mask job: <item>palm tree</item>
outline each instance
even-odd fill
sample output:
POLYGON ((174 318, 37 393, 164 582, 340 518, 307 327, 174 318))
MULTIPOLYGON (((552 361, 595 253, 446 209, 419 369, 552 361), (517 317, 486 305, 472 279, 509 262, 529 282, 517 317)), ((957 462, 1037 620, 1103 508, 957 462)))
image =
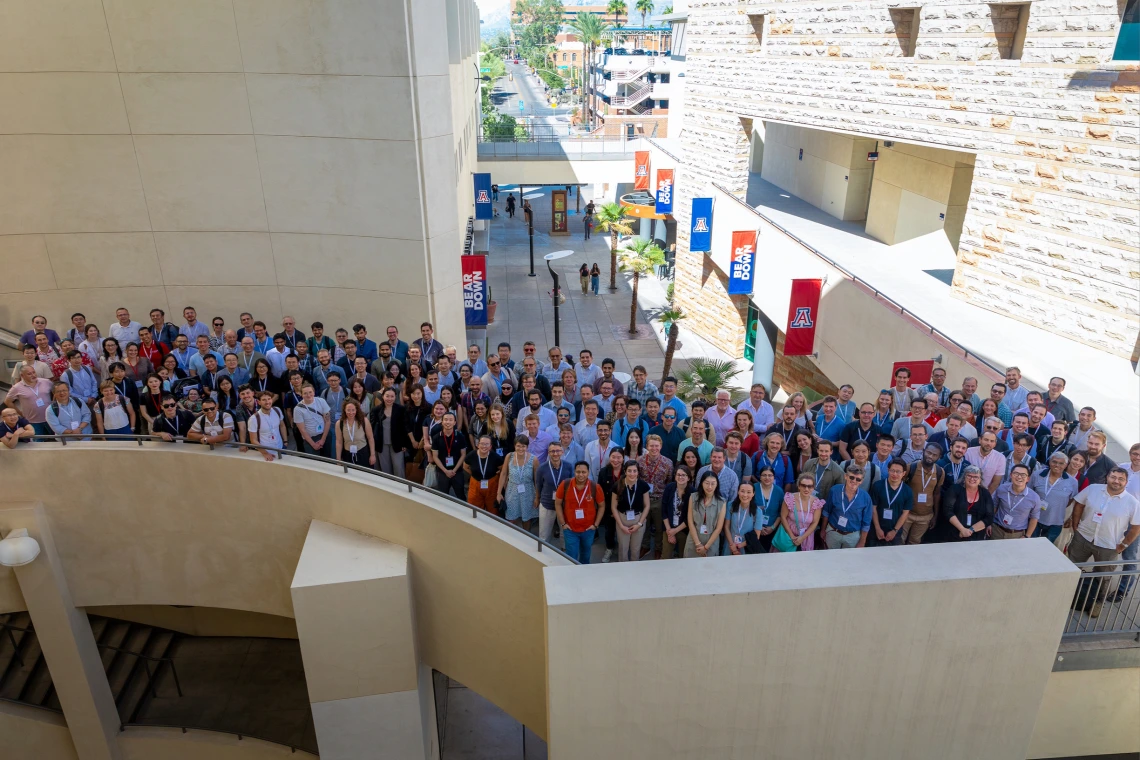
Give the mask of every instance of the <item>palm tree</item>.
POLYGON ((679 333, 678 322, 687 317, 679 307, 672 306, 661 312, 659 316, 666 326, 667 336, 667 341, 661 385, 664 386, 664 378, 669 376, 679 333))
POLYGON ((633 272, 631 309, 629 330, 630 334, 636 334, 637 299, 640 276, 652 274, 657 267, 665 263, 664 251, 654 242, 649 240, 636 239, 623 250, 620 263, 623 271, 633 272))
POLYGON ((626 218, 626 209, 617 203, 608 203, 601 206, 597 211, 595 229, 600 232, 609 232, 611 240, 610 253, 610 278, 609 291, 616 291, 617 252, 618 234, 628 234, 632 233, 632 228, 626 218))
POLYGON ((607 8, 607 13, 615 17, 615 22, 620 26, 623 15, 628 21, 628 4, 623 0, 609 0, 607 8))
POLYGON ((729 382, 736 373, 735 363, 730 360, 721 360, 698 357, 688 361, 687 369, 678 374, 678 394, 684 401, 693 401, 698 398, 711 399, 718 390, 727 390, 733 398, 738 397, 742 392, 740 388, 730 385, 729 382))
MULTIPOLYGON (((594 56, 602 41, 603 35, 610 27, 609 23, 592 13, 580 13, 570 25, 579 37, 584 46, 586 58, 586 81, 582 90, 583 97, 589 94, 593 85, 594 61, 594 56)), ((589 117, 589 128, 593 130, 594 112, 593 102, 586 110, 589 117)))
POLYGON ((672 5, 668 5, 663 9, 662 14, 663 15, 671 15, 674 11, 673 12, 673 7, 672 5))
POLYGON ((635 9, 642 14, 642 26, 644 27, 646 23, 646 18, 648 14, 653 12, 654 4, 654 0, 636 0, 635 9))

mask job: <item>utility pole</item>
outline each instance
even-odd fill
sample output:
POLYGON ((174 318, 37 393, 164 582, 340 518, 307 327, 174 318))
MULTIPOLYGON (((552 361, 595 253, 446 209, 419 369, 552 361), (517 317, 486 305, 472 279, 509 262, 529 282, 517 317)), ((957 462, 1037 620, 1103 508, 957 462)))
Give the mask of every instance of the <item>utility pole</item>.
POLYGON ((534 236, 533 213, 533 209, 523 209, 527 218, 529 243, 529 254, 530 270, 528 276, 533 277, 537 277, 534 268, 534 236))

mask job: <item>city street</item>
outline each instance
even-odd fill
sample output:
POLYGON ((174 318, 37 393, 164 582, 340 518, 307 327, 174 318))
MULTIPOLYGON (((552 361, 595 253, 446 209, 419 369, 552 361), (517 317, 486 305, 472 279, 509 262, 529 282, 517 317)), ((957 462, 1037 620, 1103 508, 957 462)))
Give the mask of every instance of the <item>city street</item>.
POLYGON ((543 83, 539 77, 528 73, 528 67, 524 64, 514 64, 507 60, 506 65, 507 71, 513 75, 513 82, 506 76, 493 83, 491 98, 500 113, 512 116, 521 121, 528 120, 542 128, 536 131, 539 135, 550 134, 565 135, 569 132, 571 107, 566 104, 552 110, 543 89, 543 83), (521 100, 523 107, 518 106, 521 100))

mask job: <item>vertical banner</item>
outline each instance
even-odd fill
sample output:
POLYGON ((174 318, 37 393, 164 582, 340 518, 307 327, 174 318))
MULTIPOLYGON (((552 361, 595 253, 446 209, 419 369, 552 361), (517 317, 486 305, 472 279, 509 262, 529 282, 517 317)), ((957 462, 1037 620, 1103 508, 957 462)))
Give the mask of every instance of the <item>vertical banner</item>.
POLYGON ((493 216, 491 181, 491 173, 473 173, 474 183, 474 194, 475 220, 491 220, 493 216))
POLYGON ((728 294, 733 295, 743 294, 748 295, 753 292, 753 282, 755 266, 755 245, 757 230, 737 231, 732 232, 728 294))
POLYGON ((793 279, 791 286, 791 293, 783 354, 787 356, 808 356, 814 354, 814 342, 819 302, 823 283, 822 279, 793 279))
POLYGON ((713 198, 692 198, 692 208, 689 250, 696 252, 711 252, 711 227, 713 204, 713 198))
POLYGON ((673 193, 674 169, 658 169, 656 173, 656 201, 655 212, 658 214, 671 214, 673 211, 673 193))
POLYGON ((463 299, 465 314, 465 324, 469 327, 483 327, 488 324, 487 313, 487 271, 485 255, 461 255, 462 273, 463 299))
POLYGON ((649 191, 650 187, 650 155, 649 151, 635 151, 635 167, 634 190, 649 191))
POLYGON ((551 206, 552 210, 551 225, 551 234, 559 234, 563 235, 568 234, 566 190, 555 190, 551 192, 551 206))

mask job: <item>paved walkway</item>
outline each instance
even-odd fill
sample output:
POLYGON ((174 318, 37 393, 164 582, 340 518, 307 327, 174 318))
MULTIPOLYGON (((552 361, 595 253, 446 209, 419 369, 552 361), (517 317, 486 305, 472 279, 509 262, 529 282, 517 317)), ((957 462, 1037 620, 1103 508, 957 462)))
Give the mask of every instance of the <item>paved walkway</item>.
POLYGON ((828 256, 955 341, 999 368, 1015 365, 1021 369, 1027 386, 1045 390, 1051 376, 1059 375, 1067 378, 1066 394, 1078 408, 1088 404, 1099 410, 1097 422, 1111 438, 1109 454, 1114 460, 1127 462, 1127 447, 1140 439, 1140 381, 1128 360, 952 297, 948 281, 956 262, 954 251, 943 233, 930 234, 891 247, 867 235, 861 222, 842 222, 752 174, 749 183, 747 202, 771 219, 828 256))

